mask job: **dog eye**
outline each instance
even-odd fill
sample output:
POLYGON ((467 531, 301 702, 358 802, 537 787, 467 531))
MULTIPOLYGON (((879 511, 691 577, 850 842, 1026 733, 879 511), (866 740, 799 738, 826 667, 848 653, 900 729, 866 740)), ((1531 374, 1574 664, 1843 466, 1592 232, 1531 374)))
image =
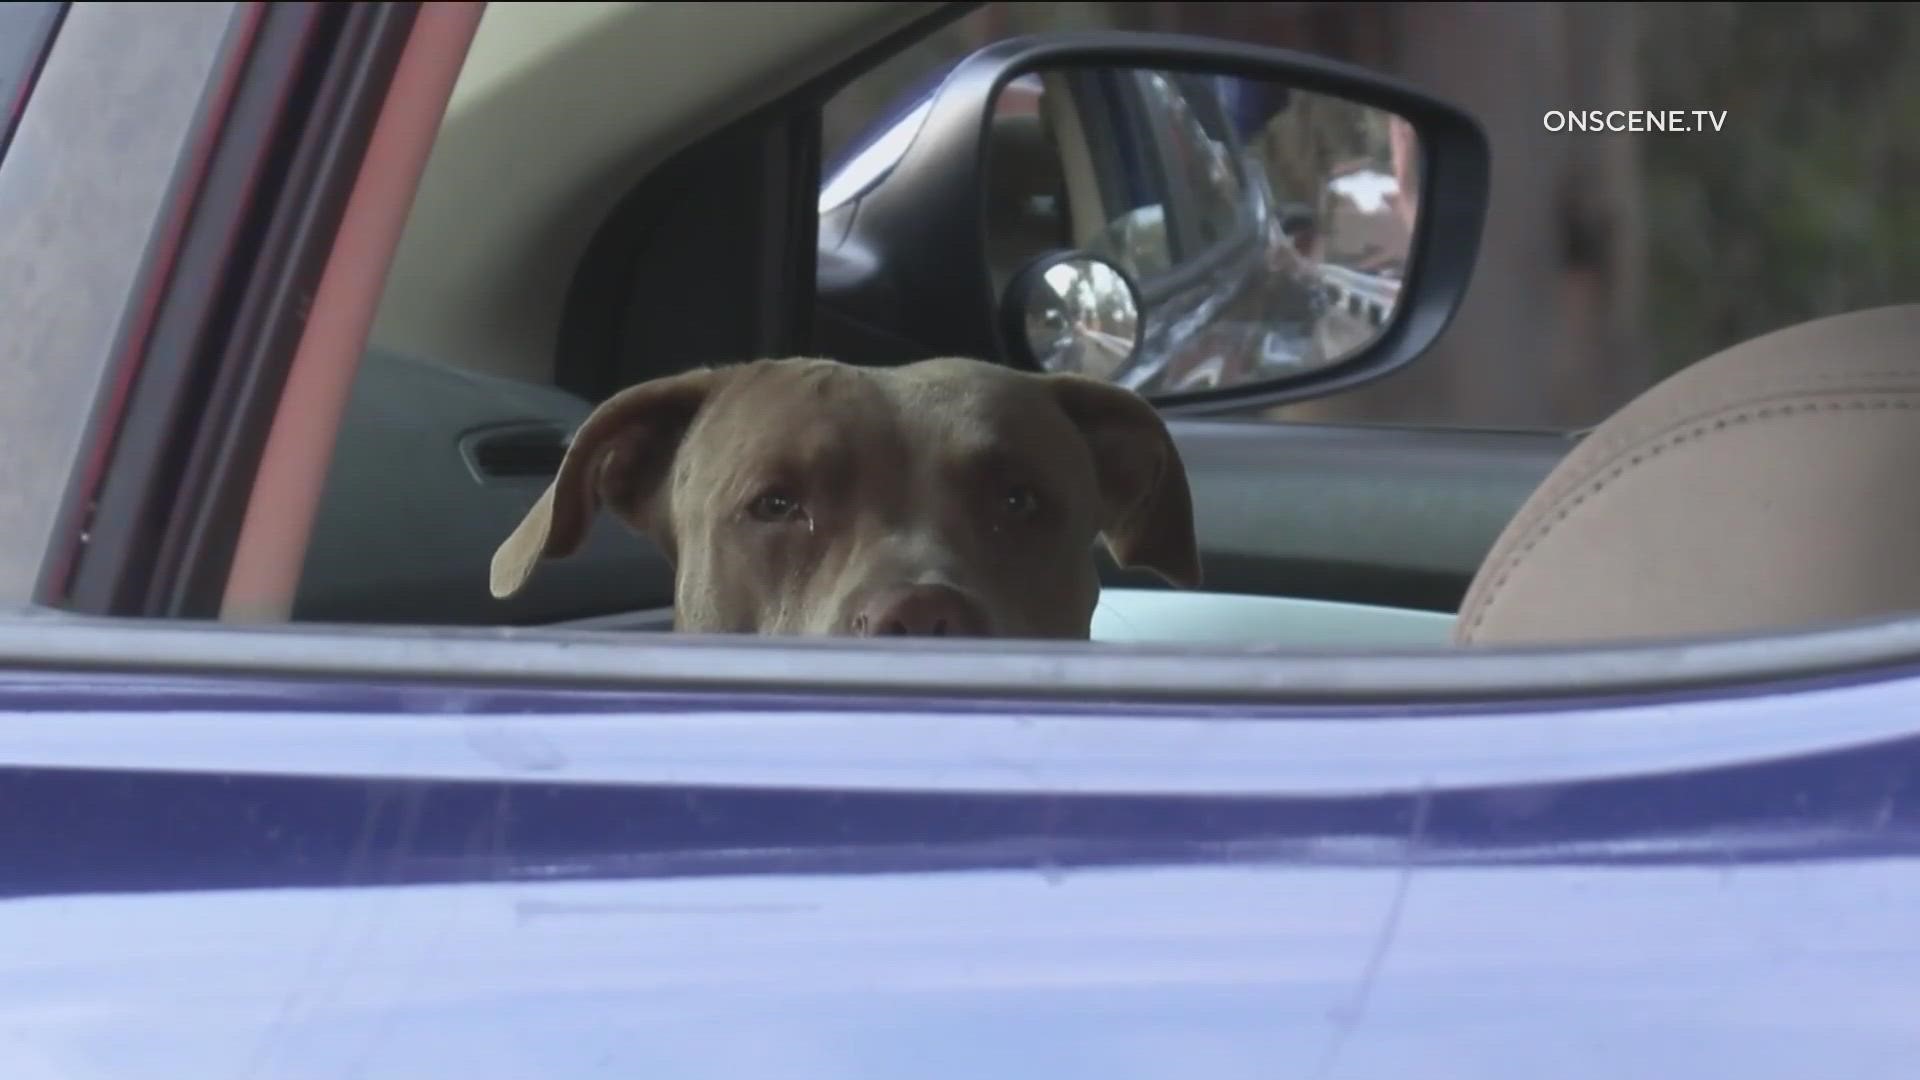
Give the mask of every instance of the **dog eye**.
POLYGON ((764 522, 773 523, 787 521, 794 517, 799 509, 799 502, 784 492, 773 491, 759 495, 749 505, 749 513, 755 519, 764 522))
POLYGON ((1024 518, 1030 516, 1038 510, 1040 501, 1038 495, 1032 488, 1025 485, 1015 485, 1006 491, 1003 497, 1003 507, 1006 513, 1017 518, 1024 518))

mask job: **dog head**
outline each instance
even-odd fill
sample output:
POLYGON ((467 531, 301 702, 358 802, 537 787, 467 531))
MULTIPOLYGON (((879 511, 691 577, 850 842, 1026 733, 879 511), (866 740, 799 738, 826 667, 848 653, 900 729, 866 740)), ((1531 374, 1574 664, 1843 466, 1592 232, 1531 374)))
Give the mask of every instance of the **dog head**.
POLYGON ((689 632, 828 636, 927 635, 1086 639, 1099 591, 1093 545, 1100 539, 1123 567, 1151 569, 1175 586, 1194 588, 1201 578, 1188 480, 1176 447, 1154 409, 1131 391, 1082 377, 1025 373, 967 359, 936 359, 884 370, 802 358, 700 370, 631 387, 599 406, 577 431, 554 481, 494 556, 491 585, 496 598, 517 593, 540 561, 576 551, 601 506, 659 545, 675 566, 676 629, 689 632))

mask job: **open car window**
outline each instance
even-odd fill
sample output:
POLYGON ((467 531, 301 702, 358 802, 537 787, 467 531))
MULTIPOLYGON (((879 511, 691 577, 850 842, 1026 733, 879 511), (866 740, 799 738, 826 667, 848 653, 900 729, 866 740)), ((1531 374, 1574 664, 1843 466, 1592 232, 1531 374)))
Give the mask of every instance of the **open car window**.
MULTIPOLYGON (((546 291, 523 280, 473 309, 473 323, 499 327, 497 338, 461 327, 436 340, 401 300, 363 359, 294 605, 295 619, 421 625, 552 625, 594 619, 618 629, 662 629, 671 623, 672 569, 665 556, 603 514, 579 554, 545 566, 527 594, 503 600, 485 593, 489 560, 551 477, 572 433, 614 383, 589 393, 562 387, 557 368, 572 350, 572 312, 544 320, 550 300, 602 312, 627 354, 693 364, 700 348, 751 356, 742 338, 712 344, 722 327, 811 318, 763 311, 793 302, 786 284, 755 290, 793 268, 756 264, 738 278, 744 292, 674 274, 729 215, 720 197, 688 213, 687 192, 711 194, 775 141, 730 134, 691 146, 657 172, 634 168, 623 191, 606 194, 579 230, 582 247, 643 271, 591 274, 584 253, 543 270, 546 291), (683 316, 685 295, 702 290, 743 300, 729 321, 683 316)), ((1240 616, 1158 595, 1149 609, 1154 625, 1229 645, 1267 625, 1290 625, 1285 641, 1442 643, 1461 594, 1503 523, 1567 448, 1557 437, 1453 430, 1356 434, 1334 426, 1254 434, 1251 421, 1285 421, 1252 409, 1227 424, 1176 424, 1195 479, 1219 595, 1248 601, 1240 616), (1444 470, 1438 483, 1414 468, 1369 475, 1355 462, 1410 461, 1444 470), (1326 629, 1354 615, 1355 637, 1326 629)), ((1144 291, 1186 289, 1192 319, 1124 377, 1144 393, 1219 390, 1246 368, 1299 366, 1319 343, 1261 330, 1339 310, 1364 332, 1388 324, 1402 267, 1389 243, 1330 244, 1324 250, 1363 267, 1302 266, 1309 243, 1288 230, 1319 201, 1352 203, 1366 217, 1398 180, 1384 161, 1355 154, 1348 173, 1270 178, 1291 204, 1257 205, 1264 182, 1249 159, 1263 152, 1228 106, 1223 87, 1208 78, 1154 72, 1090 75, 1076 103, 1090 120, 1094 172, 1120 234, 1100 247, 1134 271, 1144 291), (1269 285, 1256 264, 1313 280, 1269 285), (1246 259, 1216 273, 1212 256, 1229 248, 1246 259)), ((878 131, 809 182, 793 184, 831 233, 925 132, 933 77, 921 90, 890 100, 878 131)), ((394 279, 400 293, 418 289, 431 249, 420 245, 394 279)), ((457 236, 430 187, 418 209, 444 240, 457 236)), ((737 226, 766 190, 729 193, 737 226)), ((456 109, 444 135, 453 140, 474 129, 456 109)), ((762 340, 804 347, 805 334, 769 331, 762 340)), ((1114 591, 1146 590, 1140 578, 1114 576, 1114 591)), ((447 282, 474 269, 449 255, 447 282)), ((490 98, 478 90, 455 100, 472 108, 490 98)), ((731 251, 716 268, 751 262, 731 251)), ((759 220, 732 233, 768 233, 759 220)))

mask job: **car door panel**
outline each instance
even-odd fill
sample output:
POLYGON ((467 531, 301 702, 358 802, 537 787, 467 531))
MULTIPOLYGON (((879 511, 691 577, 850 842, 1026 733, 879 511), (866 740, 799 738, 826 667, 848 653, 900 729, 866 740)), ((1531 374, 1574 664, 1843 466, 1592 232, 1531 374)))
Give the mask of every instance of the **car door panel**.
MULTIPOLYGON (((468 371, 376 348, 363 360, 318 516, 295 610, 296 618, 313 621, 474 625, 553 622, 669 608, 673 600, 672 570, 658 550, 603 512, 580 553, 544 564, 520 596, 498 601, 486 590, 491 556, 549 482, 566 439, 591 410, 586 403, 560 390, 468 371)), ((1558 435, 1378 428, 1222 420, 1173 420, 1170 425, 1189 472, 1208 591, 1452 612, 1497 534, 1570 444, 1558 435)), ((1162 588, 1153 575, 1121 571, 1106 561, 1102 569, 1109 587, 1162 588)), ((640 621, 664 629, 662 618, 640 621)))
MULTIPOLYGON (((1900 898, 1916 887, 1914 680, 1779 687, 1758 716, 1750 700, 1616 698, 1569 707, 1551 718, 1555 739, 1481 702, 1364 708, 1137 701, 1121 690, 1067 704, 1031 687, 991 705, 841 692, 768 698, 745 692, 482 686, 448 664, 400 678, 316 674, 350 637, 305 639, 306 668, 271 679, 191 674, 151 642, 196 632, 165 629, 132 654, 95 649, 86 676, 36 672, 0 677, 0 772, 11 807, 0 837, 0 1026, 15 1075, 218 1076, 914 1075, 1187 1075, 1304 1075, 1343 1059, 1363 1076, 1406 1077, 1467 1056, 1489 1077, 1716 1076, 1906 1078, 1919 1042, 1910 1006, 1920 927, 1900 898), (1390 941, 1390 973, 1360 1041, 1326 1017, 1359 1013, 1390 941), (1649 988, 1722 1008, 1649 1008, 1649 988)), ((360 634, 358 649, 408 652, 409 646, 360 634)), ((235 661, 219 648, 194 652, 203 668, 235 661)))
POLYGON ((471 625, 555 621, 619 609, 671 605, 672 571, 655 547, 631 536, 609 514, 598 515, 586 542, 576 554, 544 564, 523 592, 503 601, 487 590, 492 552, 510 534, 550 481, 571 433, 592 411, 586 402, 558 389, 462 369, 376 348, 366 355, 356 378, 310 542, 294 610, 295 618, 307 621, 471 625))
MULTIPOLYGON (((1298 424, 1253 420, 1175 420, 1170 423, 1189 475, 1208 590, 1453 612, 1499 533, 1573 443, 1558 434, 1298 424)), ((1132 574, 1113 576, 1112 582, 1150 587, 1151 578, 1132 574)))

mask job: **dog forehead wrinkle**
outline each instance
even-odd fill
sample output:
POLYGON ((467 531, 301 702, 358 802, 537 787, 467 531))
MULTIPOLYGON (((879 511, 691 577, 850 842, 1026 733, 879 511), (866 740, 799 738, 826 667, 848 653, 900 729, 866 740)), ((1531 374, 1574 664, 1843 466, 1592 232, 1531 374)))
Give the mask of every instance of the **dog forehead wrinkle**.
POLYGON ((854 371, 822 361, 775 361, 748 368, 713 401, 705 416, 705 432, 716 444, 710 452, 719 457, 797 449, 813 454, 829 451, 851 436, 839 429, 871 410, 862 408, 862 397, 872 397, 854 371))
POLYGON ((934 449, 938 458, 926 464, 944 478, 1003 478, 1015 473, 1050 472, 1069 461, 1076 435, 1061 418, 1022 400, 997 400, 984 394, 940 411, 941 435, 934 449))
POLYGON ((870 518, 887 527, 914 517, 917 450, 923 432, 902 416, 879 378, 860 369, 836 368, 814 371, 797 369, 794 377, 764 382, 765 393, 743 394, 734 402, 743 419, 703 447, 700 486, 717 514, 754 497, 762 489, 778 486, 807 503, 810 516, 819 523, 823 539, 837 544, 870 518))
POLYGON ((757 361, 731 369, 730 374, 710 400, 707 413, 718 422, 743 415, 761 420, 774 414, 783 405, 790 407, 796 397, 831 395, 859 382, 860 371, 829 360, 799 359, 757 361))
POLYGON ((900 371, 889 387, 889 394, 902 416, 929 439, 927 446, 937 446, 947 455, 999 444, 1020 421, 1022 395, 993 375, 982 376, 975 368, 958 368, 943 374, 940 368, 922 372, 909 367, 900 371))

